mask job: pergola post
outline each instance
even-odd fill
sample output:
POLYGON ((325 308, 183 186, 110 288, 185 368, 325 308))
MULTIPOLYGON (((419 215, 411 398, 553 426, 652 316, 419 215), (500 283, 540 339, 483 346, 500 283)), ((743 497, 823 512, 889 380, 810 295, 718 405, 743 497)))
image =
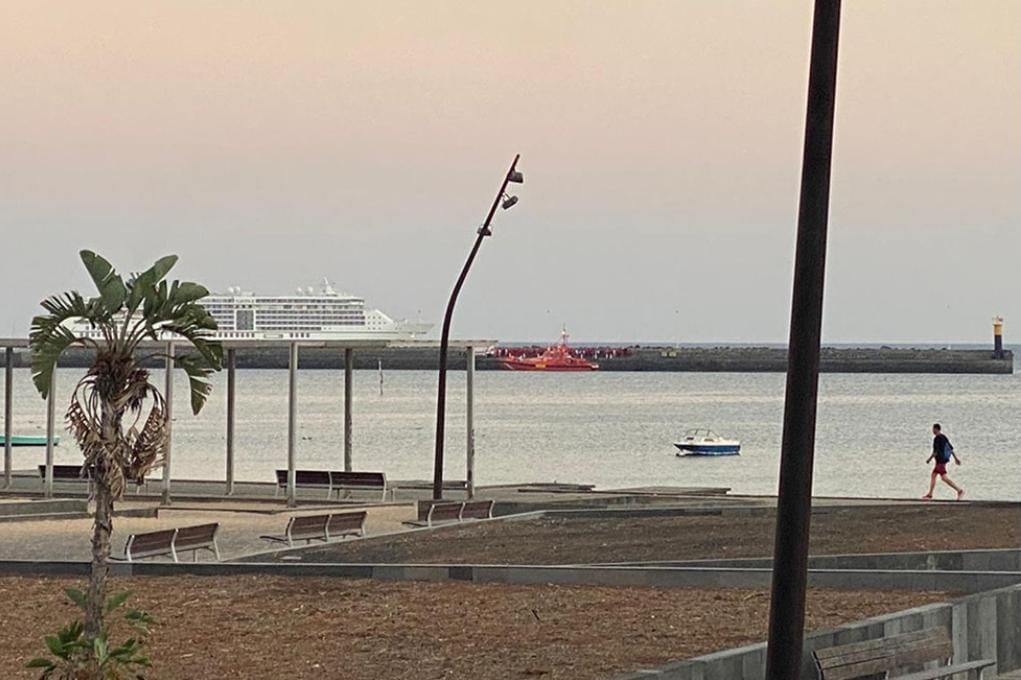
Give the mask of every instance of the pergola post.
POLYGON ((5 488, 10 488, 12 484, 12 435, 13 403, 13 347, 5 347, 5 376, 4 399, 4 470, 5 488))
POLYGON ((474 388, 475 366, 475 349, 469 345, 466 349, 466 433, 466 469, 467 497, 470 499, 474 498, 475 446, 474 417, 474 388))
POLYGON ((56 413, 56 381, 57 369, 54 365, 47 405, 45 472, 44 494, 45 498, 52 498, 54 482, 53 475, 56 413))
POLYGON ((297 503, 296 496, 296 467, 297 407, 296 401, 297 387, 298 347, 297 342, 291 342, 289 349, 289 379, 288 402, 288 443, 287 448, 288 466, 287 489, 287 507, 296 507, 297 503))
POLYGON ((353 470, 353 433, 352 429, 353 419, 352 412, 353 390, 353 373, 354 361, 352 348, 345 348, 344 415, 344 469, 347 473, 353 470))
POLYGON ((173 342, 168 342, 166 346, 164 395, 166 407, 166 429, 167 437, 164 449, 164 457, 161 500, 161 505, 171 505, 171 463, 172 441, 173 403, 173 382, 174 356, 175 350, 173 342))
POLYGON ((227 349, 226 427, 226 495, 232 495, 234 491, 234 480, 235 474, 234 465, 235 441, 234 443, 235 423, 236 363, 236 349, 227 349))

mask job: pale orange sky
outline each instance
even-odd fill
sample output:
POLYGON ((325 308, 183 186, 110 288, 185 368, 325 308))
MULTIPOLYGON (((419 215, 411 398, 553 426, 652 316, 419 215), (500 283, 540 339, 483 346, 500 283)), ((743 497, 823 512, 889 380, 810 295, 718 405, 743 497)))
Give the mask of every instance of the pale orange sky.
MULTIPOLYGON (((181 274, 221 289, 235 284, 272 294, 329 276, 392 314, 438 319, 456 273, 510 158, 519 151, 527 180, 517 208, 501 214, 458 306, 458 334, 513 339, 554 338, 565 321, 579 339, 691 341, 781 341, 786 338, 811 12, 807 0, 628 2, 323 2, 3 3, 0 18, 1 166, 0 227, 5 238, 0 335, 24 332, 41 296, 86 283, 75 254, 79 247, 94 247, 128 270, 171 250, 182 255, 181 274)), ((844 3, 825 334, 828 341, 986 340, 994 312, 1021 321, 1016 258, 1021 249, 1021 1, 864 0, 844 3)))

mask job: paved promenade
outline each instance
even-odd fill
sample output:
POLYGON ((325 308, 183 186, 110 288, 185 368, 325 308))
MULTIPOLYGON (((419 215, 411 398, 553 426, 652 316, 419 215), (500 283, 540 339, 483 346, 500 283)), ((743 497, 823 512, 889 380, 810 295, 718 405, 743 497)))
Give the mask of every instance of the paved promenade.
MULTIPOLYGON (((234 501, 222 503, 182 503, 169 509, 161 508, 157 517, 115 517, 112 541, 114 555, 123 555, 123 548, 129 534, 213 522, 221 523, 217 541, 223 558, 228 560, 244 555, 275 548, 280 546, 258 537, 265 534, 281 535, 290 516, 309 515, 358 510, 349 506, 326 506, 300 509, 294 512, 283 512, 280 506, 234 501)), ((0 522, 0 560, 61 560, 86 561, 90 559, 91 518, 0 522)), ((405 528, 401 523, 414 519, 415 511, 413 504, 369 507, 365 528, 369 535, 393 532, 405 528)), ((151 502, 128 501, 116 505, 118 511, 151 509, 155 507, 151 502)), ((198 559, 207 560, 210 556, 203 554, 198 559)))

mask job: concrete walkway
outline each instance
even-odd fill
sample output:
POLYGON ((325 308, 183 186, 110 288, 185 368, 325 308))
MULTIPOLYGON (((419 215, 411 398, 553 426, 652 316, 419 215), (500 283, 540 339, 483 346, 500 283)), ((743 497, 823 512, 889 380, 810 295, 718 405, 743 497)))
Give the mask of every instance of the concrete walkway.
MULTIPOLYGON (((157 517, 114 517, 113 555, 123 555, 123 548, 129 534, 214 522, 221 523, 217 541, 222 557, 228 559, 270 549, 278 546, 260 538, 260 534, 282 535, 290 516, 359 510, 355 506, 336 506, 301 509, 293 512, 268 512, 264 504, 247 504, 235 501, 227 503, 191 503, 159 509, 157 517)), ((0 523, 0 560, 73 561, 88 561, 91 555, 92 518, 0 523)), ((366 531, 368 535, 392 532, 407 528, 401 523, 415 518, 414 504, 367 507, 366 531)), ((128 502, 117 504, 116 510, 142 511, 156 509, 153 503, 128 502)), ((208 559, 207 555, 200 555, 199 560, 208 559)))

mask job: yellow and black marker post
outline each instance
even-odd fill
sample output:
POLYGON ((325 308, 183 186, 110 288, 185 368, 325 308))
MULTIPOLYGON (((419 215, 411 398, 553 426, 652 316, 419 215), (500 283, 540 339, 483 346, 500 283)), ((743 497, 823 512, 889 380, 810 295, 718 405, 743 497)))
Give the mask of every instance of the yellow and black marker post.
POLYGON ((994 350, 994 359, 1004 359, 1003 340, 1003 318, 998 316, 993 318, 994 350))

